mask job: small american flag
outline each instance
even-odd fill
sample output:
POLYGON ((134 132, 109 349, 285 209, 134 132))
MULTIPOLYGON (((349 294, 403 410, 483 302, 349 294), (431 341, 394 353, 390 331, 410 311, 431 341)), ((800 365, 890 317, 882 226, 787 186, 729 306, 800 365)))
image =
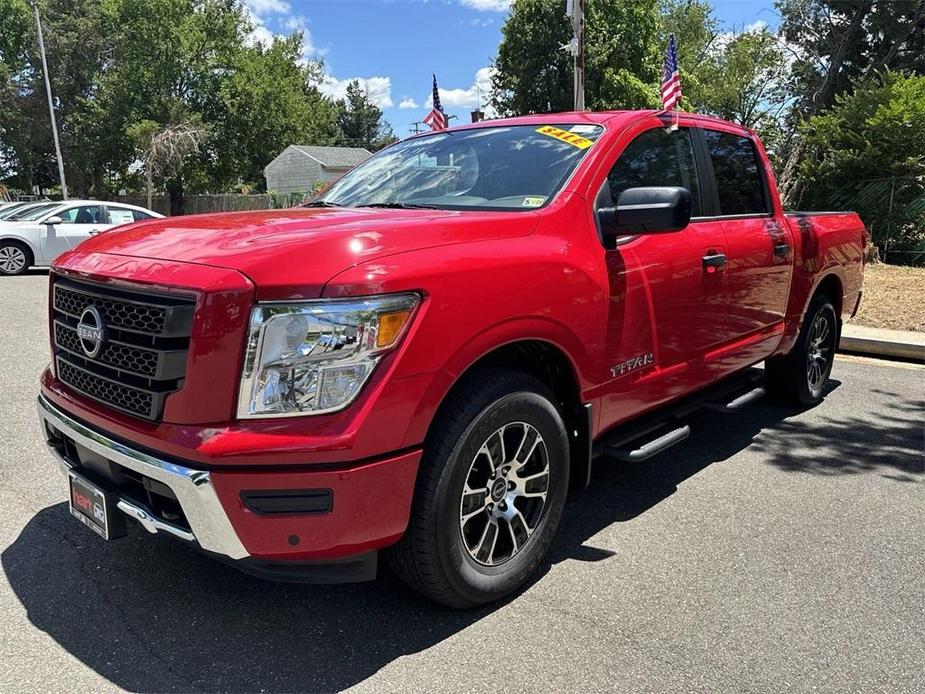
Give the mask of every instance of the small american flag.
POLYGON ((663 73, 661 85, 662 101, 662 108, 665 110, 672 110, 679 104, 682 95, 680 78, 677 59, 675 35, 671 33, 664 63, 663 73))
POLYGON ((422 121, 430 127, 432 131, 442 130, 447 128, 447 119, 442 110, 436 78, 434 74, 433 79, 433 107, 431 111, 422 121))

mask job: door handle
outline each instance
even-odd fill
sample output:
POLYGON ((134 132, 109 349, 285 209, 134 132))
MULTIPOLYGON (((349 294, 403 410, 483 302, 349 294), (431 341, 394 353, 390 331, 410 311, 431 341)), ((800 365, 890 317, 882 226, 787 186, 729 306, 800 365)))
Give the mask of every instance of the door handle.
POLYGON ((708 273, 712 273, 723 270, 726 264, 726 255, 721 253, 710 253, 702 257, 702 266, 704 271, 708 273))
POLYGON ((100 233, 101 233, 99 229, 93 229, 89 231, 90 236, 91 235, 96 235, 100 233))
POLYGON ((785 242, 783 242, 774 244, 774 256, 785 256, 789 253, 791 248, 790 244, 785 242))

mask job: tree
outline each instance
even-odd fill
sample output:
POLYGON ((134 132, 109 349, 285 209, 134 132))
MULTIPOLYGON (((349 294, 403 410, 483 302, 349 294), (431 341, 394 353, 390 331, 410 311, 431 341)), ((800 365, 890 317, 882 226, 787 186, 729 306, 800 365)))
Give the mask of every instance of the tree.
MULTIPOLYGON (((658 108, 660 101, 660 82, 662 62, 669 32, 677 35, 684 90, 698 83, 697 71, 716 32, 716 23, 708 3, 702 0, 629 0, 618 2, 607 0, 587 0, 585 24, 586 80, 586 103, 589 109, 638 108, 658 108)), ((573 72, 570 57, 559 48, 571 39, 571 27, 564 14, 564 3, 557 0, 516 0, 502 32, 502 38, 494 65, 492 106, 503 115, 572 110, 573 72)))
POLYGON ((347 86, 345 99, 337 101, 337 123, 340 129, 340 143, 353 147, 361 147, 373 151, 379 149, 395 140, 391 127, 384 121, 381 109, 369 99, 368 95, 357 80, 353 80, 347 86))
POLYGON ((168 177, 176 176, 182 171, 188 159, 199 153, 207 134, 206 128, 200 123, 192 120, 183 120, 163 126, 151 121, 142 121, 130 127, 128 134, 135 142, 144 163, 146 184, 147 206, 151 208, 154 189, 154 180, 155 176, 168 177))
POLYGON ((780 138, 781 121, 793 100, 786 86, 788 68, 783 49, 777 37, 765 28, 746 31, 714 41, 697 71, 698 83, 689 90, 684 86, 694 110, 735 122, 759 132, 767 147, 773 151, 780 138))
POLYGON ((873 240, 887 248, 916 248, 925 243, 925 76, 907 76, 894 72, 886 72, 868 79, 851 93, 838 96, 830 109, 809 119, 802 127, 802 136, 809 149, 818 153, 818 157, 806 158, 801 162, 798 173, 805 186, 802 203, 810 207, 847 208, 857 210, 873 234, 873 240))
MULTIPOLYGON (((789 83, 795 98, 795 104, 789 119, 790 130, 799 134, 802 122, 833 106, 838 95, 851 91, 854 85, 883 69, 891 69, 918 74, 925 74, 925 0, 778 0, 776 7, 782 18, 780 32, 793 59, 789 83)), ((802 161, 815 155, 798 134, 787 145, 788 150, 781 174, 781 191, 788 200, 798 200, 803 187, 797 172, 802 161)))
POLYGON ((291 144, 334 145, 339 133, 336 122, 337 110, 332 102, 322 96, 316 86, 321 67, 314 63, 301 66, 302 35, 297 33, 287 38, 276 38, 270 46, 258 45, 244 49, 237 58, 234 69, 222 83, 220 88, 221 110, 214 125, 216 155, 210 169, 211 179, 226 186, 237 183, 260 189, 264 186, 263 169, 278 153, 291 144))

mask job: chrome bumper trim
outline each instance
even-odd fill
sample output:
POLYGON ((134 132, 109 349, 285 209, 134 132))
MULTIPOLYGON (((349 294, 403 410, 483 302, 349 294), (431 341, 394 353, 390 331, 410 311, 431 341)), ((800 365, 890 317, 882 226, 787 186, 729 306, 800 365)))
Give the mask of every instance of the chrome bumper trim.
MULTIPOLYGON (((249 554, 239 539, 218 498, 209 472, 190 469, 131 448, 75 420, 53 404, 41 394, 38 398, 38 413, 41 420, 82 446, 113 462, 167 485, 174 493, 189 523, 192 532, 159 519, 135 502, 121 497, 116 506, 124 513, 139 521, 144 528, 152 533, 163 532, 184 540, 198 543, 202 549, 234 559, 247 558, 249 554)), ((49 444, 50 449, 65 470, 75 465, 49 444)))

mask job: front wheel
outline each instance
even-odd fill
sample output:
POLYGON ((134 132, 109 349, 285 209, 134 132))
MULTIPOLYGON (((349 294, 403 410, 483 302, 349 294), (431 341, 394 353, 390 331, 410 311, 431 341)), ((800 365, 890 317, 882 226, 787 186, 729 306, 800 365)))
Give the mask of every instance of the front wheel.
POLYGON ((793 350, 785 358, 769 361, 766 365, 767 385, 772 395, 783 401, 804 405, 814 405, 822 400, 824 389, 832 370, 838 338, 838 326, 835 310, 829 298, 824 295, 817 295, 811 302, 793 350))
POLYGON ((408 529, 400 542, 386 554, 392 568, 408 584, 431 599, 453 608, 469 608, 498 599, 520 587, 546 555, 560 520, 568 485, 568 441, 563 420, 546 387, 530 375, 492 368, 466 379, 441 409, 425 447, 408 529))
POLYGON ((30 249, 22 243, 15 241, 4 241, 0 243, 0 275, 18 275, 23 273, 29 268, 32 263, 32 255, 30 249))

